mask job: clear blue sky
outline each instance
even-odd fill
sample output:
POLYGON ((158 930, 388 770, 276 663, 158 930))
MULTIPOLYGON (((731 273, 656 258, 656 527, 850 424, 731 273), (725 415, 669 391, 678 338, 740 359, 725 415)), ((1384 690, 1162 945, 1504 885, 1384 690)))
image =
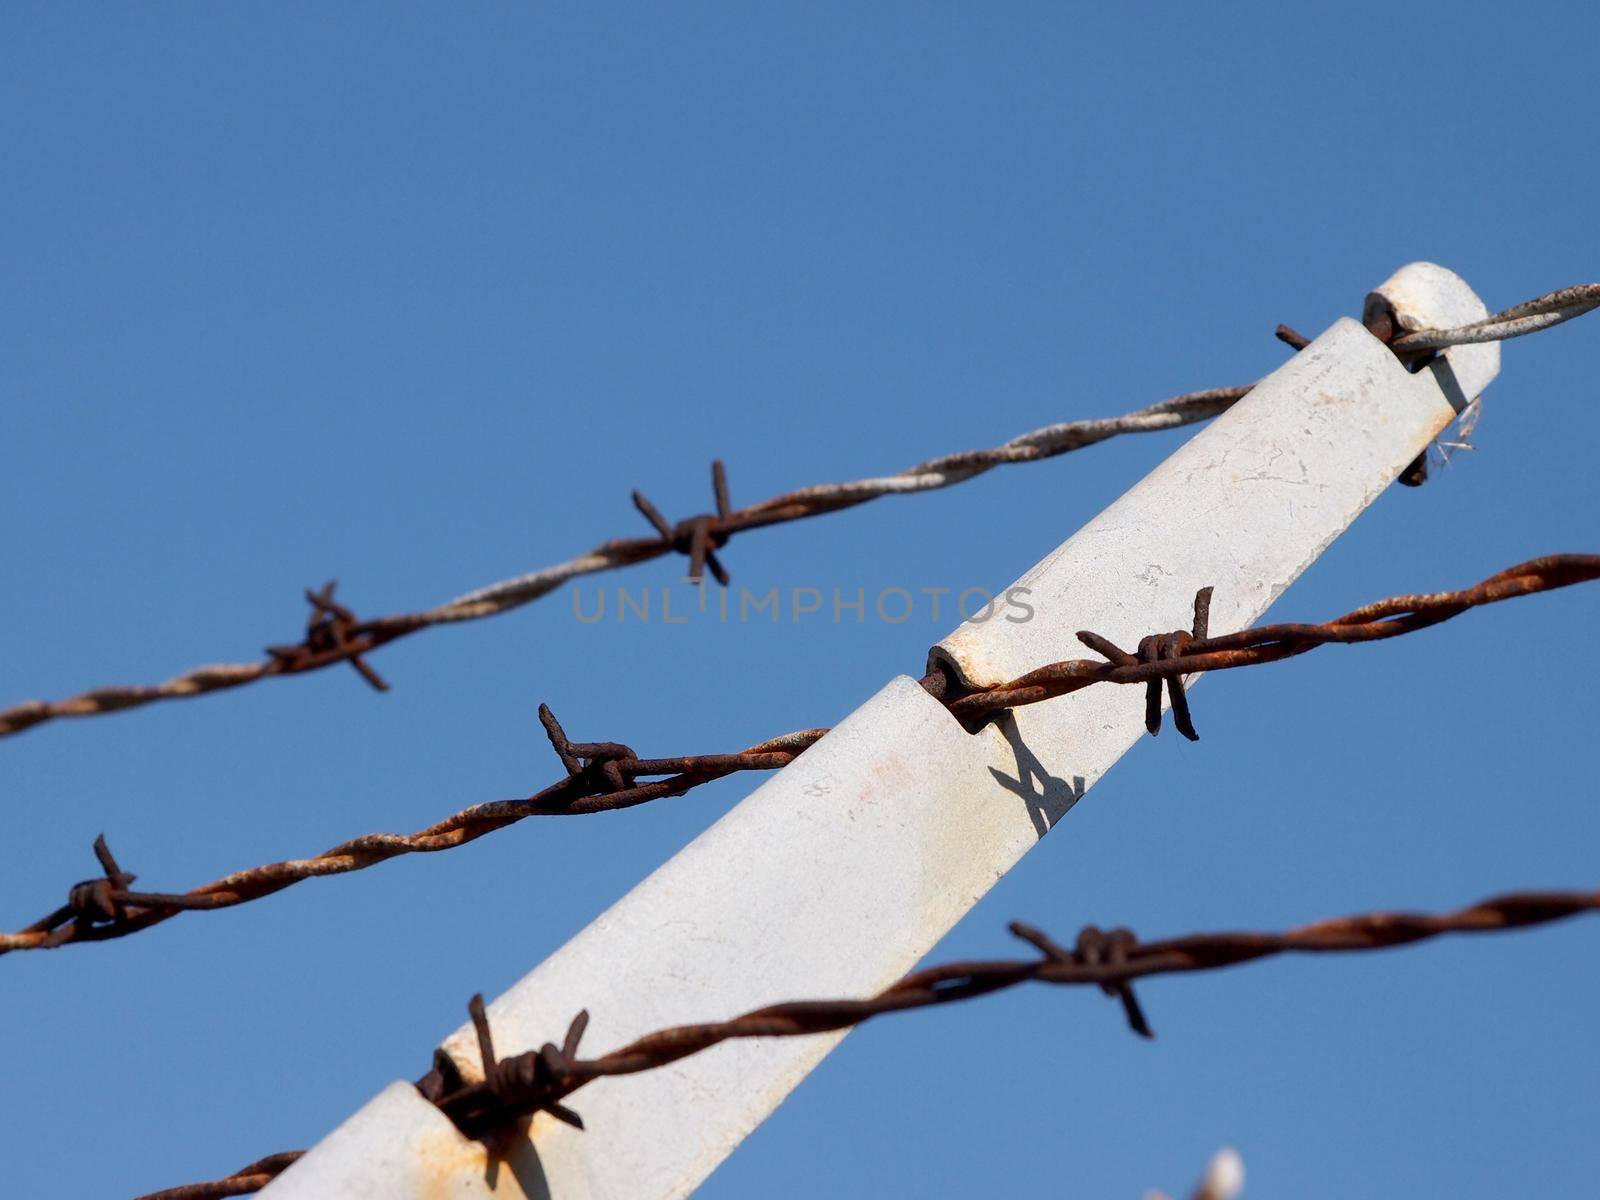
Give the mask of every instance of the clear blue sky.
MULTIPOLYGON (((299 636, 302 586, 333 577, 363 614, 417 607, 645 527, 626 499, 639 486, 674 517, 705 506, 707 460, 726 458, 737 503, 808 483, 882 472, 1063 419, 1114 414, 1190 388, 1247 382, 1285 359, 1275 323, 1318 332, 1408 259, 1451 265, 1495 307, 1597 275, 1594 55, 1600 24, 1592 6, 1154 6, 787 6, 11 5, 0 16, 0 502, 7 513, 0 632, 0 702, 158 678, 299 636)), ((703 1195, 1135 1195, 1186 1186, 1219 1144, 1241 1149, 1255 1197, 1577 1195, 1595 1190, 1600 925, 1578 925, 1340 961, 1283 961, 1143 988, 1159 1041, 1140 1043, 1098 993, 1024 992, 861 1030, 706 1184, 703 1195)), ((116 942, 0 961, 7 1039, 0 1191, 15 1196, 115 1196, 227 1172, 261 1153, 310 1144, 389 1080, 419 1075, 471 992, 505 987, 743 796, 748 778, 622 815, 523 824, 446 856, 397 862, 116 942)), ((1505 888, 1597 883, 1591 590, 1505 604, 1415 637, 1210 679, 1195 694, 1202 742, 1146 741, 943 943, 938 957, 1011 952, 1003 922, 1021 916, 1068 937, 1088 920, 1145 933, 1287 924, 1377 906, 1445 907, 1505 888)), ((575 737, 626 740, 645 753, 713 752, 840 717, 896 672, 916 672, 947 624, 579 624, 566 591, 515 614, 402 642, 374 659, 395 690, 377 697, 346 670, 90 721, 60 722, 0 744, 0 908, 9 929, 39 918, 94 869, 89 843, 101 830, 144 887, 173 890, 369 831, 415 829, 471 801, 528 793, 553 777, 533 709, 548 700, 575 737)), ((1593 318, 1509 347, 1471 453, 1419 492, 1392 490, 1309 572, 1273 615, 1320 620, 1389 593, 1461 586, 1538 553, 1599 549, 1593 318)), ((748 586, 1003 586, 1182 442, 1178 431, 737 540, 724 558, 748 586)), ((667 583, 682 564, 660 561, 607 582, 667 583)))

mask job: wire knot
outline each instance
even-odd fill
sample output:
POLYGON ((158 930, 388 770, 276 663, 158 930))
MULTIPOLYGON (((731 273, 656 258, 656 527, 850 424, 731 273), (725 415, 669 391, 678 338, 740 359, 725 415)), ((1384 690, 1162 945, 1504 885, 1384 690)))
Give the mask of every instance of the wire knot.
POLYGON ((102 833, 94 842, 94 851, 104 870, 102 877, 77 883, 70 888, 67 905, 62 919, 70 919, 82 929, 100 925, 120 924, 127 917, 124 906, 129 887, 137 877, 121 869, 111 852, 102 833))
POLYGON ((570 780, 582 789, 580 794, 599 796, 620 792, 633 787, 636 781, 635 773, 622 764, 636 761, 637 757, 632 748, 622 743, 608 742, 578 743, 570 741, 548 705, 541 703, 538 711, 539 719, 570 780))
POLYGON ((1121 927, 1106 932, 1093 925, 1086 926, 1080 931, 1074 949, 1068 950, 1037 928, 1019 921, 1010 924, 1010 932, 1039 949, 1047 960, 1097 971, 1104 969, 1111 973, 1110 977, 1101 980, 1098 985, 1105 994, 1120 1001, 1129 1027, 1139 1036, 1151 1039, 1155 1037, 1129 981, 1117 976, 1128 968, 1131 954, 1138 946, 1138 939, 1131 930, 1121 927))
POLYGON ((731 580, 715 552, 728 543, 731 533, 724 525, 732 515, 724 465, 719 459, 711 464, 716 514, 700 514, 672 525, 641 492, 635 490, 632 495, 634 505, 671 549, 689 557, 689 579, 700 582, 707 567, 717 581, 726 588, 731 580))
MULTIPOLYGON (((1200 588, 1195 597, 1192 630, 1150 635, 1141 639, 1136 653, 1130 654, 1100 635, 1081 630, 1077 635, 1082 642, 1117 666, 1147 665, 1183 658, 1193 643, 1207 638, 1209 634, 1209 611, 1213 587, 1200 588)), ((1146 680, 1146 728, 1152 736, 1159 734, 1162 720, 1161 699, 1163 680, 1166 685, 1171 704, 1174 725, 1183 736, 1192 741, 1198 740, 1198 734, 1194 728, 1181 674, 1172 671, 1146 680)))
POLYGON ((467 1135, 481 1138, 520 1118, 542 1111, 580 1130, 584 1128, 581 1116, 560 1101, 584 1082, 576 1070, 578 1047, 589 1020, 587 1011, 580 1011, 569 1027, 561 1047, 548 1043, 539 1049, 503 1059, 496 1057, 482 994, 476 994, 467 1004, 478 1042, 484 1080, 481 1088, 466 1087, 436 1102, 467 1135))
POLYGON ((373 647, 369 639, 364 642, 362 624, 352 611, 332 598, 338 581, 329 581, 319 590, 305 589, 304 596, 313 609, 308 619, 304 640, 300 644, 268 646, 266 650, 281 673, 291 673, 313 669, 342 659, 349 662, 353 669, 374 689, 381 692, 389 690, 389 685, 363 659, 362 654, 373 647))

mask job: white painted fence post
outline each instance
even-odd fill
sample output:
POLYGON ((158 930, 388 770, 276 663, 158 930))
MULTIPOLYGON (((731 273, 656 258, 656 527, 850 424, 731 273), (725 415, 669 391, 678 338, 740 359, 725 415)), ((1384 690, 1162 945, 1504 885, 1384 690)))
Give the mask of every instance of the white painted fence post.
MULTIPOLYGON (((900 676, 489 1006, 497 1051, 507 1056, 559 1038, 579 1008, 593 1013, 584 1047, 597 1054, 660 1026, 724 1018, 777 1000, 873 994, 909 970, 1142 734, 1143 689, 1102 687, 1026 708, 978 734, 968 734, 909 677, 900 676)), ((1153 631, 1186 627, 1196 588, 1213 584, 1212 631, 1240 629, 1254 621, 1499 371, 1498 344, 1457 347, 1414 376, 1360 324, 1342 319, 1019 580, 1037 613, 1029 623, 966 623, 933 651, 972 684, 998 683, 1047 662, 1082 656, 1073 632, 1088 627, 1126 646, 1153 631)), ((497 1196, 658 1200, 689 1194, 844 1036, 836 1033, 800 1039, 730 1042, 656 1072, 592 1083, 572 1098, 589 1126, 584 1134, 541 1115, 508 1159, 492 1160, 404 1082, 391 1085, 264 1191, 273 1200, 497 1196)), ((1445 327, 1483 318, 1487 309, 1460 279, 1442 268, 1418 262, 1400 270, 1368 303, 1391 305, 1403 328, 1445 327)), ((444 1043, 469 1080, 480 1076, 472 1030, 465 1026, 444 1043)))

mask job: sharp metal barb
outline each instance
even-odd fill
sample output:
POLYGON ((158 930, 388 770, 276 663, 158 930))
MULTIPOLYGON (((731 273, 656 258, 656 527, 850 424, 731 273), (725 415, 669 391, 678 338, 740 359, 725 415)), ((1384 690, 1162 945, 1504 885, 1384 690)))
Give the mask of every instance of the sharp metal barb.
POLYGON ((1275 329, 1274 336, 1291 347, 1298 352, 1310 344, 1311 339, 1305 337, 1286 324, 1279 324, 1275 329))

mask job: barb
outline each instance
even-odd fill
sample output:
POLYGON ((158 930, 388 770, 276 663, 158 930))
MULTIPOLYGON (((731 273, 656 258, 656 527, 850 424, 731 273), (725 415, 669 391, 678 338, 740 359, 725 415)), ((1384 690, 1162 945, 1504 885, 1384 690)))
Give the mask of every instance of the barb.
POLYGON ((714 510, 671 525, 645 496, 634 491, 634 504, 654 528, 654 536, 610 540, 575 558, 474 590, 436 608, 360 621, 332 600, 332 585, 306 594, 313 607, 312 622, 301 645, 268 647, 264 662, 205 665, 156 685, 101 687, 61 701, 30 700, 0 711, 0 738, 12 735, 57 718, 97 715, 230 689, 274 677, 305 673, 347 661, 378 691, 388 688, 362 658, 399 638, 431 627, 487 618, 529 604, 575 578, 645 562, 674 552, 688 555, 690 578, 700 579, 705 568, 724 586, 730 578, 716 553, 734 534, 836 512, 882 497, 937 490, 970 480, 999 466, 1043 461, 1124 434, 1157 432, 1206 420, 1228 409, 1251 389, 1247 386, 1192 392, 1118 417, 1067 422, 1032 431, 994 448, 947 454, 891 476, 807 487, 737 510, 730 507, 726 473, 720 461, 713 464, 714 510))
POLYGON ((363 661, 362 655, 374 645, 353 612, 332 599, 338 582, 329 580, 318 592, 307 588, 304 595, 312 610, 303 642, 293 645, 268 646, 266 652, 272 661, 280 665, 280 673, 296 673, 341 661, 347 662, 375 691, 388 691, 389 685, 363 661))
POLYGON ((636 489, 632 494, 633 504, 656 530, 661 539, 673 549, 689 557, 688 578, 701 582, 707 565, 718 583, 726 588, 731 580, 714 551, 725 545, 731 534, 727 526, 733 519, 724 464, 720 460, 712 463, 713 490, 716 507, 716 515, 701 515, 674 526, 670 525, 650 501, 636 489))
POLYGON ((480 995, 469 1004, 479 1040, 485 1080, 468 1083, 453 1060, 441 1052, 417 1087, 469 1137, 486 1137, 542 1110, 582 1129, 581 1120, 563 1101, 594 1079, 635 1074, 660 1068, 732 1039, 805 1036, 852 1027, 882 1015, 956 1003, 1033 982, 1062 986, 1094 986, 1122 998, 1131 1029, 1145 1037, 1153 1037, 1131 996, 1132 982, 1153 976, 1215 970, 1285 953, 1341 953, 1398 947, 1452 933, 1485 933, 1544 924, 1600 910, 1600 891, 1541 891, 1504 894, 1445 915, 1379 912, 1331 919, 1284 932, 1219 932, 1141 943, 1127 929, 1104 934, 1091 925, 1080 936, 1075 951, 1068 951, 1031 926, 1013 921, 1010 932, 1041 951, 1038 959, 953 962, 916 971, 871 998, 792 1001, 758 1009, 725 1021, 676 1026, 652 1032, 595 1059, 579 1059, 576 1052, 589 1015, 580 1012, 559 1049, 552 1044, 505 1059, 496 1059, 480 995))
MULTIPOLYGON (((590 1019, 586 1010, 574 1017, 559 1048, 552 1043, 511 1057, 498 1057, 481 994, 470 999, 468 1008, 479 1043, 481 1081, 468 1081, 456 1061, 441 1049, 435 1052, 432 1068, 415 1086, 469 1138, 490 1138, 541 1111, 582 1130, 582 1117, 563 1102, 594 1079, 643 1073, 664 1067, 729 1040, 805 1036, 857 1026, 875 1017, 965 1001, 1029 983, 1094 987, 1123 998, 1125 1016, 1134 1032, 1153 1037, 1131 996, 1132 982, 1154 976, 1216 970, 1287 953, 1340 953, 1388 949, 1455 933, 1478 934, 1537 926, 1600 910, 1599 891, 1526 891, 1500 895, 1451 913, 1376 912, 1327 920, 1282 932, 1210 932, 1145 943, 1123 928, 1106 935, 1091 925, 1081 933, 1075 950, 1070 952, 1030 925, 1012 921, 1009 931, 1041 952, 1038 959, 961 961, 919 970, 868 999, 797 1000, 757 1009, 728 1020, 663 1028, 591 1060, 577 1057, 578 1047, 590 1019)), ((1215 1162, 1198 1197, 1234 1195, 1243 1178, 1224 1188, 1241 1170, 1218 1173, 1215 1162)), ((139 1200, 187 1200, 240 1193, 175 1189, 139 1200)), ((298 1153, 261 1160, 293 1162, 298 1153)))
MULTIPOLYGON (((532 816, 578 815, 614 811, 678 795, 735 772, 775 770, 785 766, 829 731, 825 727, 796 731, 732 753, 646 759, 618 742, 572 743, 548 707, 541 704, 538 716, 566 775, 525 799, 492 801, 470 807, 411 835, 376 833, 350 840, 308 859, 288 860, 240 871, 182 894, 135 892, 100 837, 95 846, 105 875, 73 886, 67 903, 18 933, 0 934, 0 954, 117 938, 149 928, 183 912, 226 908, 261 898, 308 879, 357 871, 405 854, 446 851, 532 816)), ((958 694, 941 676, 922 681, 956 718, 975 726, 1013 708, 1050 700, 1100 682, 1146 687, 1146 725, 1152 735, 1160 731, 1162 686, 1171 697, 1175 725, 1189 739, 1197 739, 1184 690, 1184 675, 1262 664, 1304 653, 1320 645, 1380 640, 1434 625, 1475 607, 1600 578, 1600 555, 1554 555, 1528 561, 1461 591, 1395 597, 1366 606, 1321 625, 1271 624, 1217 637, 1208 636, 1211 587, 1197 592, 1192 630, 1144 637, 1133 655, 1093 632, 1079 631, 1078 638, 1105 659, 1055 662, 995 687, 958 694)))
POLYGON ((305 1151, 293 1151, 272 1155, 250 1164, 231 1175, 217 1180, 180 1186, 139 1196, 134 1200, 217 1200, 221 1198, 251 1194, 263 1188, 296 1161, 304 1155, 305 1151))

